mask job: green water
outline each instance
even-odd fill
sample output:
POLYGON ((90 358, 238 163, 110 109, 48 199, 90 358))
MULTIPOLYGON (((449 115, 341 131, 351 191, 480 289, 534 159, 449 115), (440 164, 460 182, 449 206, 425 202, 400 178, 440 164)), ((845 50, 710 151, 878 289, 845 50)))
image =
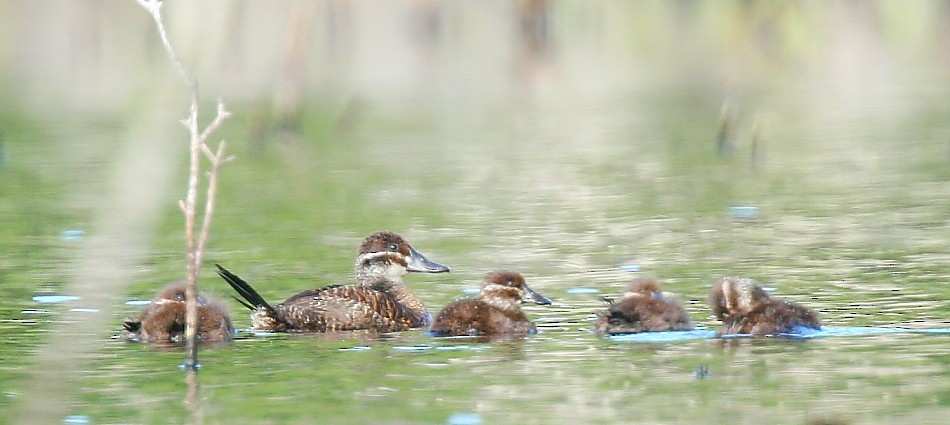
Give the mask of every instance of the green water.
MULTIPOLYGON (((884 19, 871 48, 858 43, 856 64, 824 49, 846 17, 821 19, 787 12, 776 42, 752 53, 731 51, 729 32, 708 23, 716 18, 744 19, 740 11, 714 12, 701 7, 688 17, 630 14, 618 19, 610 6, 590 11, 556 2, 556 46, 526 71, 502 67, 505 83, 450 64, 479 62, 463 40, 446 41, 433 77, 410 90, 359 93, 356 107, 342 113, 353 89, 326 87, 303 103, 299 133, 260 130, 261 105, 234 100, 233 117, 220 132, 238 158, 224 168, 201 288, 219 298, 230 299, 229 288, 211 272, 211 263, 223 264, 254 284, 266 298, 277 301, 304 289, 352 281, 352 263, 360 238, 377 229, 396 230, 431 259, 452 267, 452 274, 407 276, 408 283, 434 314, 497 267, 517 270, 554 305, 525 307, 542 332, 523 341, 491 343, 432 338, 419 331, 370 340, 299 335, 262 337, 243 333, 232 344, 202 351, 197 402, 187 405, 181 353, 109 339, 138 308, 123 304, 130 299, 145 299, 183 272, 181 217, 174 201, 185 191, 182 163, 167 165, 177 171, 160 218, 122 293, 108 294, 113 311, 78 371, 60 389, 69 411, 94 423, 446 423, 456 414, 474 414, 484 423, 803 423, 830 419, 852 424, 941 423, 950 410, 950 336, 914 333, 813 339, 698 340, 663 344, 621 343, 603 339, 589 332, 601 296, 615 296, 635 276, 648 273, 685 304, 695 324, 715 329, 704 298, 709 285, 722 275, 746 275, 817 311, 826 326, 900 326, 918 329, 950 327, 950 66, 936 40, 905 28, 907 17, 884 19), (722 102, 735 99, 731 153, 716 153, 722 102), (619 30, 627 25, 651 28, 653 40, 619 30), (734 206, 758 207, 753 220, 734 217, 734 206), (677 33, 666 26, 679 19, 692 23, 677 33), (608 23, 600 33, 585 25, 600 18, 608 23), (571 288, 595 288, 599 293, 574 293, 571 288), (708 367, 709 377, 696 378, 699 367, 708 367)), ((63 230, 78 229, 94 236, 96 198, 109 189, 107 169, 125 145, 126 117, 76 116, 55 124, 6 109, 2 114, 4 161, 0 167, 0 283, 0 422, 7 423, 31 391, 35 359, 68 310, 84 304, 39 305, 33 295, 62 292, 82 270, 72 268, 86 241, 63 239, 63 230)), ((246 311, 230 300, 237 328, 250 326, 246 311)))

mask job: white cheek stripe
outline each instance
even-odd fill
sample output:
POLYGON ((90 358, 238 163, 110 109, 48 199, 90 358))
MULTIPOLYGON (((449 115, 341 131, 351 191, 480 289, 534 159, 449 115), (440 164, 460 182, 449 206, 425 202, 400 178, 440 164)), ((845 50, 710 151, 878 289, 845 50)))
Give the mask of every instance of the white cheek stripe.
POLYGON ((152 304, 159 305, 171 303, 184 303, 184 301, 169 299, 161 298, 163 299, 157 299, 152 301, 152 304))
POLYGON ((483 292, 500 291, 498 290, 515 289, 513 288, 505 285, 495 284, 491 284, 484 286, 481 291, 483 292))
POLYGON ((388 256, 391 253, 385 252, 370 252, 372 253, 367 253, 360 255, 361 262, 362 261, 366 261, 375 260, 379 258, 388 256))

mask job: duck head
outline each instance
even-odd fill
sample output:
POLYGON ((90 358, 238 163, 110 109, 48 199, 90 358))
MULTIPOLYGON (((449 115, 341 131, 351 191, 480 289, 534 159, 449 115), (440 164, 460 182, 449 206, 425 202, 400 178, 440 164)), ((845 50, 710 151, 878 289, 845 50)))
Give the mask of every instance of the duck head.
POLYGON ((769 299, 768 295, 753 279, 738 277, 724 277, 714 284, 710 291, 709 298, 709 304, 716 317, 722 321, 723 317, 746 314, 756 307, 769 299))
MULTIPOLYGON (((171 283, 162 288, 155 296, 152 301, 153 303, 160 302, 186 302, 186 292, 187 284, 185 280, 179 280, 171 283)), ((207 302, 204 297, 199 295, 198 300, 197 299, 198 305, 203 305, 207 302)))
POLYGON ((355 268, 358 281, 364 283, 384 279, 394 281, 398 281, 409 272, 440 273, 451 271, 448 267, 430 260, 414 248, 402 237, 395 233, 387 231, 380 231, 367 236, 361 244, 355 264, 355 268))
POLYGON ((503 297, 515 299, 521 302, 531 302, 543 305, 548 305, 552 303, 549 299, 543 296, 529 287, 521 274, 513 271, 502 270, 489 273, 485 278, 481 291, 482 297, 503 297))
POLYGON ((664 298, 659 286, 655 279, 648 277, 642 277, 636 279, 630 283, 622 296, 623 298, 632 297, 642 297, 653 298, 663 300, 664 298))

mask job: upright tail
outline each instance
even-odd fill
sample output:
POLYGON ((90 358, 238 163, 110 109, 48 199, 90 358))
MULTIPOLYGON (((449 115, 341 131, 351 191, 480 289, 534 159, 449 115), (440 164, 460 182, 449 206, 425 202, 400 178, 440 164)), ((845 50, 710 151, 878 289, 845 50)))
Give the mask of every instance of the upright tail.
POLYGON ((218 269, 217 274, 223 278, 244 300, 235 297, 235 299, 250 310, 256 310, 259 308, 263 308, 274 318, 278 317, 276 310, 263 299, 253 287, 238 276, 218 264, 215 264, 218 269))

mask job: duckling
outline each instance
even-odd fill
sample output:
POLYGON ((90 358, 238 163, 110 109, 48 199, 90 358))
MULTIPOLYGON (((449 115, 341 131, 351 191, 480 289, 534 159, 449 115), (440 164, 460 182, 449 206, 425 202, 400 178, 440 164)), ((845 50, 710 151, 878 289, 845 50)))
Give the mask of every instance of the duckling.
POLYGON ((488 274, 485 278, 477 298, 458 301, 448 305, 438 314, 430 332, 436 336, 521 336, 538 332, 536 325, 527 318, 519 304, 528 301, 544 305, 551 304, 550 300, 530 288, 521 274, 513 271, 500 270, 488 274))
POLYGON ((690 317, 681 304, 674 300, 665 299, 656 281, 651 278, 639 278, 630 283, 625 292, 618 301, 606 300, 609 304, 607 311, 598 313, 598 319, 595 325, 595 330, 600 333, 609 334, 623 334, 643 332, 671 331, 676 330, 689 330, 693 328, 690 317))
MULTIPOLYGON (((181 280, 169 284, 158 292, 149 305, 144 308, 136 319, 125 321, 121 336, 129 340, 150 343, 180 343, 184 341, 186 314, 186 282, 181 280)), ((224 303, 199 296, 197 301, 198 319, 197 339, 202 342, 218 342, 231 341, 233 334, 233 329, 227 307, 224 303)))
POLYGON ((380 231, 366 237, 359 248, 355 269, 358 285, 333 285, 301 292, 276 305, 272 305, 265 301, 252 286, 220 265, 217 272, 243 299, 234 298, 251 311, 252 329, 275 332, 293 331, 314 333, 369 329, 385 332, 393 332, 428 326, 431 322, 431 317, 424 305, 409 289, 401 278, 409 272, 440 273, 450 271, 448 267, 430 260, 414 248, 400 235, 387 231, 380 231))
POLYGON ((768 335, 791 332, 800 327, 816 329, 822 328, 817 315, 812 311, 798 304, 788 301, 773 299, 752 279, 740 277, 724 277, 714 284, 709 293, 709 302, 712 310, 716 317, 723 322, 723 327, 718 331, 718 335, 737 334, 768 335))

